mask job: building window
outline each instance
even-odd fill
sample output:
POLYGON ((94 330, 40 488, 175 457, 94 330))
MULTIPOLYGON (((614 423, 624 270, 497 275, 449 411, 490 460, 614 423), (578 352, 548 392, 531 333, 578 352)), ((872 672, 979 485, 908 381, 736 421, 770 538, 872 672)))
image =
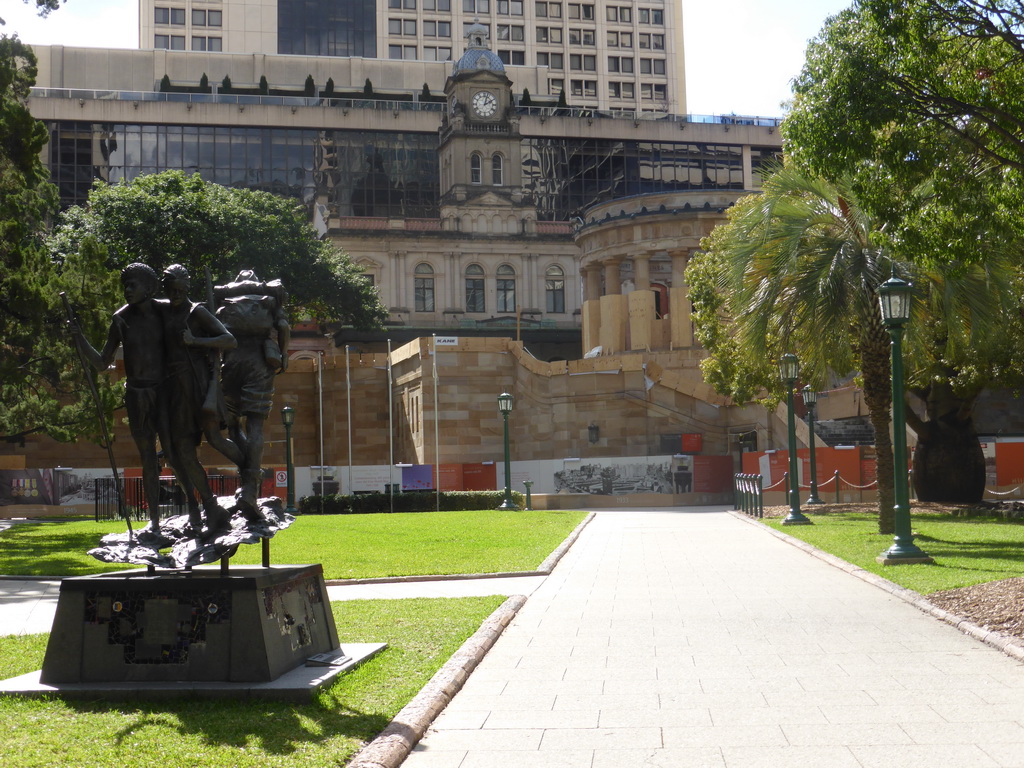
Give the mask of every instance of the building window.
POLYGON ((183 36, 172 35, 170 38, 170 50, 185 50, 185 37, 183 36))
POLYGON ((436 37, 451 38, 451 23, 443 21, 423 21, 423 34, 427 37, 436 37))
POLYGON ((447 61, 451 59, 451 47, 440 47, 424 46, 424 59, 428 61, 447 61))
POLYGON ((523 16, 523 4, 522 0, 497 0, 497 13, 501 15, 506 15, 523 16))
POLYGON ((492 185, 497 186, 501 186, 503 183, 503 160, 501 154, 495 153, 492 157, 492 185))
POLYGON ((154 12, 154 24, 170 24, 170 12, 169 8, 163 7, 155 7, 154 12))
POLYGON ((164 35, 159 34, 154 36, 154 48, 162 50, 169 48, 169 35, 164 35))
POLYGON ((497 312, 513 313, 516 312, 516 283, 515 272, 513 268, 507 265, 503 265, 498 268, 496 285, 497 289, 497 312))
POLYGON ((473 264, 466 268, 465 276, 466 312, 482 313, 485 312, 485 295, 484 272, 482 268, 478 265, 473 264))
POLYGON ((549 79, 548 83, 549 89, 549 94, 554 95, 558 95, 564 91, 564 79, 549 79))
POLYGON ((565 313, 565 287, 564 272, 562 268, 556 265, 552 265, 546 271, 545 278, 546 310, 547 313, 565 313))
POLYGON ((418 264, 414 272, 414 292, 415 312, 434 312, 434 272, 431 266, 427 264, 418 264))
POLYGON ((170 8, 170 23, 173 25, 185 25, 185 21, 186 17, 184 8, 170 8))
POLYGON ((193 9, 191 14, 192 18, 192 26, 207 26, 207 14, 206 10, 197 9, 193 9))
POLYGON ((482 158, 480 154, 475 153, 470 156, 470 180, 471 184, 478 185, 482 183, 482 158))
POLYGON ((548 6, 547 2, 536 2, 535 7, 535 14, 537 17, 544 18, 548 16, 548 6))
POLYGON ((463 10, 467 13, 479 13, 484 14, 490 12, 490 0, 463 0, 463 10))
POLYGON ((439 11, 444 11, 446 12, 451 10, 451 0, 423 0, 422 6, 424 10, 439 11))
POLYGON ((497 52, 500 60, 507 65, 525 65, 525 51, 519 51, 503 50, 499 49, 497 52))

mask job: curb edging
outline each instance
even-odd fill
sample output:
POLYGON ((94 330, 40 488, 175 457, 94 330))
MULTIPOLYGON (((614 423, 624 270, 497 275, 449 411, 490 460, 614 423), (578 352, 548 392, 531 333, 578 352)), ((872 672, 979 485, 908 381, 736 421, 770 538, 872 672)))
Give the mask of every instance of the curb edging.
POLYGON ((485 656, 526 601, 526 596, 517 595, 507 598, 397 715, 381 733, 361 749, 348 764, 346 768, 398 768, 423 736, 427 728, 462 688, 471 673, 485 656))
POLYGON ((1018 639, 993 630, 984 629, 965 618, 934 605, 924 596, 818 548, 808 543, 768 526, 738 510, 728 510, 729 514, 750 524, 755 525, 781 540, 821 560, 914 606, 923 612, 952 626, 971 637, 1019 661, 1024 661, 1024 645, 1018 639))

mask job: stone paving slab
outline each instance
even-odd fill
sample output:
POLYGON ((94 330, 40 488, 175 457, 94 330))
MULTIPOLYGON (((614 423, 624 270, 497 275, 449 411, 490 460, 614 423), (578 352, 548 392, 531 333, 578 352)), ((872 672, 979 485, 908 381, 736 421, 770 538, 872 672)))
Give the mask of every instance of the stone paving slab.
POLYGON ((820 768, 1024 767, 1024 666, 900 598, 729 514, 725 511, 600 511, 558 567, 532 595, 453 700, 402 765, 408 768, 503 766, 604 768, 713 766, 719 768, 808 766, 820 768))

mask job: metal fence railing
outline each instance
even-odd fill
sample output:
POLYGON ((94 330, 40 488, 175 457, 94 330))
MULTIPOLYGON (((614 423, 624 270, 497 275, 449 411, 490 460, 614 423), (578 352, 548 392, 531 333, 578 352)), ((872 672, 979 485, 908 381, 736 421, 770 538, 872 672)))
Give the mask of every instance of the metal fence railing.
MULTIPOLYGON (((96 522, 119 519, 115 482, 113 477, 95 478, 94 514, 96 522)), ((126 509, 133 520, 143 521, 148 519, 148 507, 143 489, 141 477, 121 478, 126 509)), ((161 517, 184 514, 188 511, 184 492, 173 478, 160 478, 160 507, 161 517)), ((210 475, 208 479, 213 493, 218 496, 233 494, 239 486, 239 476, 227 475, 210 475)))

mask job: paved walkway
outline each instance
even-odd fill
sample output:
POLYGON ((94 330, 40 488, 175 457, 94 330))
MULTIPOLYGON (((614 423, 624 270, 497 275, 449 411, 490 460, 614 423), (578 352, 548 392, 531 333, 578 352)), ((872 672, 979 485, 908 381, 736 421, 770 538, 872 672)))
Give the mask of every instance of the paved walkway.
POLYGON ((402 768, 595 768, 786 767, 843 768, 1021 768, 1024 764, 1024 666, 888 594, 809 555, 722 511, 601 511, 548 579, 539 587, 407 760, 402 768))
MULTIPOLYGON (((755 768, 1024 768, 1024 666, 892 596, 805 553, 726 512, 701 510, 601 511, 549 577, 330 586, 331 599, 484 594, 532 594, 524 607, 404 764, 402 768, 755 768)), ((49 631, 58 582, 0 580, 0 633, 49 631)))

